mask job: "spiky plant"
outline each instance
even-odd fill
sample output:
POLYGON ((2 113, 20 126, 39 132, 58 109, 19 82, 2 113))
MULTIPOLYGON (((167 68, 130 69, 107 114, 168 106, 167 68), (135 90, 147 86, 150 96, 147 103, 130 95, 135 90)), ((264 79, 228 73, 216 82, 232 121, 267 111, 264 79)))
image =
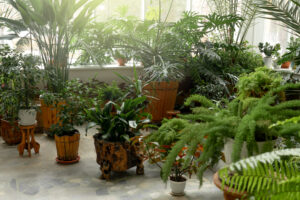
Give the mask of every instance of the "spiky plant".
POLYGON ((262 14, 266 15, 265 18, 275 20, 280 22, 285 26, 292 31, 299 37, 300 35, 300 1, 298 0, 256 0, 256 5, 260 8, 259 12, 262 14))
POLYGON ((296 149, 288 149, 276 151, 245 159, 224 168, 219 171, 219 177, 222 182, 222 186, 227 185, 231 191, 243 192, 247 191, 247 198, 253 196, 258 200, 262 199, 277 200, 285 199, 294 200, 298 200, 300 197, 300 159, 300 148, 296 149))

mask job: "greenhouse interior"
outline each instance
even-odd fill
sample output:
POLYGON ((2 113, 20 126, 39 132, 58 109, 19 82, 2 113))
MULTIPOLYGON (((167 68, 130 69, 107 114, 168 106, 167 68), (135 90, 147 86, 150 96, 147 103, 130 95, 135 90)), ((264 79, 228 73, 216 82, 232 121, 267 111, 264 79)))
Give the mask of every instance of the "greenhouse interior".
POLYGON ((300 200, 300 0, 0 0, 0 173, 0 200, 148 200, 300 200))

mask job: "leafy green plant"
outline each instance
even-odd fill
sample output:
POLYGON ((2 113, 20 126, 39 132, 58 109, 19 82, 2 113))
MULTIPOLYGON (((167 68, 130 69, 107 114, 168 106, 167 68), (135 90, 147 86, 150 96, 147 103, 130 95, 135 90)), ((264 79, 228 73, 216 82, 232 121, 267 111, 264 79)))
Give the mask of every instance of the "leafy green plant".
POLYGON ((258 7, 261 14, 265 14, 267 16, 266 18, 281 22, 297 36, 299 37, 300 35, 300 23, 299 14, 300 10, 299 1, 297 0, 291 0, 287 1, 283 0, 270 0, 272 1, 266 0, 258 0, 255 2, 258 7))
POLYGON ((184 75, 183 74, 180 69, 181 69, 181 66, 179 64, 167 62, 164 62, 160 56, 161 61, 159 62, 155 62, 155 64, 144 69, 145 73, 144 75, 144 79, 152 81, 160 82, 167 81, 167 82, 172 81, 178 81, 182 79, 184 75))
POLYGON ((139 134, 139 130, 145 125, 143 124, 150 122, 149 118, 151 118, 149 114, 144 112, 145 106, 146 97, 140 97, 138 98, 125 100, 121 105, 116 104, 112 102, 108 102, 102 110, 99 106, 91 109, 86 109, 87 118, 90 122, 87 127, 87 129, 98 126, 97 130, 100 132, 96 136, 98 139, 113 142, 123 142, 125 141, 130 142, 130 138, 137 136, 139 134))
POLYGON ((289 61, 291 62, 295 61, 297 63, 295 64, 300 64, 300 54, 299 56, 300 48, 300 38, 297 38, 291 37, 287 48, 287 52, 280 57, 282 58, 279 58, 277 63, 279 64, 279 65, 289 61))
POLYGON ((114 81, 111 85, 106 85, 101 89, 99 91, 99 99, 100 99, 105 102, 110 101, 117 102, 121 100, 123 96, 123 92, 122 91, 117 85, 114 81))
POLYGON ((279 43, 274 46, 270 45, 270 43, 266 42, 265 44, 261 43, 260 42, 258 46, 260 51, 260 52, 264 54, 267 57, 272 57, 274 55, 276 57, 280 56, 279 55, 279 52, 278 52, 280 49, 281 48, 279 43))
POLYGON ((116 59, 122 59, 127 62, 131 59, 131 56, 129 50, 123 49, 117 49, 113 51, 113 57, 116 59))
POLYGON ((250 97, 259 98, 263 97, 267 92, 274 88, 278 87, 283 81, 283 79, 281 75, 265 67, 261 67, 254 70, 256 71, 249 74, 245 74, 241 76, 239 81, 237 84, 238 93, 239 99, 245 99, 250 97))
POLYGON ((1 17, 0 20, 5 22, 6 24, 13 25, 25 28, 30 31, 39 48, 46 73, 47 85, 48 89, 53 92, 60 92, 64 87, 65 83, 68 79, 68 74, 69 68, 68 64, 69 56, 72 46, 71 44, 76 44, 76 39, 80 34, 85 26, 90 20, 93 10, 104 0, 94 0, 90 1, 86 0, 71 0, 57 1, 47 0, 41 1, 35 0, 31 1, 15 0, 6 1, 22 16, 22 21, 1 17))
POLYGON ((222 181, 222 186, 227 185, 231 190, 240 192, 245 191, 247 192, 247 198, 253 196, 257 199, 268 199, 272 200, 279 199, 287 199, 294 200, 299 199, 300 194, 299 190, 300 184, 300 174, 299 167, 300 149, 286 149, 263 154, 240 161, 222 169, 219 172, 219 177, 222 181))
MULTIPOLYGON (((239 160, 242 147, 245 141, 247 145, 248 155, 253 155, 258 149, 256 141, 271 141, 275 137, 289 138, 292 136, 298 137, 298 132, 287 127, 280 129, 277 128, 269 129, 270 126, 278 121, 284 120, 293 117, 299 116, 299 110, 295 110, 300 107, 300 101, 296 100, 283 102, 279 101, 280 97, 279 94, 289 88, 299 88, 300 84, 290 84, 273 88, 261 98, 255 99, 249 106, 249 102, 245 100, 241 101, 237 99, 231 102, 223 108, 223 106, 211 106, 214 102, 209 102, 207 98, 194 96, 190 98, 198 101, 203 102, 200 108, 193 109, 193 114, 179 116, 183 119, 190 120, 190 124, 181 131, 182 135, 180 139, 176 143, 168 155, 162 170, 163 174, 162 176, 163 180, 167 180, 177 156, 183 147, 187 147, 187 156, 185 156, 185 164, 183 168, 189 164, 196 151, 198 145, 203 145, 203 151, 200 156, 194 161, 200 165, 197 169, 198 178, 202 184, 203 173, 207 167, 215 164, 220 160, 225 138, 234 138, 234 143, 232 155, 234 161, 239 160)), ((262 151, 269 151, 273 149, 273 142, 268 142, 262 151)))

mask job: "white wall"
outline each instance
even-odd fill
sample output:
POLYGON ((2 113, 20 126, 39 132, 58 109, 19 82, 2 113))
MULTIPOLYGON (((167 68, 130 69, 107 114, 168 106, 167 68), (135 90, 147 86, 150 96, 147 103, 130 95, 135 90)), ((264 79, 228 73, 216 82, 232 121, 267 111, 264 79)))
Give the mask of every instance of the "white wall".
MULTIPOLYGON (((107 83, 112 83, 113 81, 120 82, 124 82, 114 73, 118 73, 124 76, 132 77, 133 79, 134 75, 134 70, 132 66, 124 66, 110 65, 102 67, 100 66, 91 65, 89 66, 72 66, 69 73, 69 79, 76 79, 78 78, 84 81, 89 81, 89 80, 94 78, 100 81, 107 83)), ((143 73, 142 72, 143 68, 142 66, 136 66, 136 69, 139 74, 143 73)))

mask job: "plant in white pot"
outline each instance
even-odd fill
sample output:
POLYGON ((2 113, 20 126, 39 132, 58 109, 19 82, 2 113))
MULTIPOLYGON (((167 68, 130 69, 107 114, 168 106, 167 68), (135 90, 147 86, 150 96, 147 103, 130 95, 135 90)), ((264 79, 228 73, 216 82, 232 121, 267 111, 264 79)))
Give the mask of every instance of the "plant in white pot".
POLYGON ((273 68, 273 56, 275 57, 279 57, 279 55, 278 51, 281 49, 280 44, 276 44, 275 46, 270 45, 270 43, 266 42, 268 43, 262 44, 264 43, 259 43, 259 46, 258 46, 261 53, 263 53, 265 55, 264 60, 265 66, 267 66, 269 68, 273 68))
POLYGON ((19 77, 18 77, 20 81, 20 88, 18 88, 18 94, 20 101, 20 109, 18 114, 19 122, 20 125, 27 126, 32 125, 36 123, 37 108, 36 101, 39 95, 39 90, 37 86, 41 78, 41 71, 38 66, 38 62, 39 63, 37 58, 32 56, 23 56, 22 58, 20 72, 19 77))

